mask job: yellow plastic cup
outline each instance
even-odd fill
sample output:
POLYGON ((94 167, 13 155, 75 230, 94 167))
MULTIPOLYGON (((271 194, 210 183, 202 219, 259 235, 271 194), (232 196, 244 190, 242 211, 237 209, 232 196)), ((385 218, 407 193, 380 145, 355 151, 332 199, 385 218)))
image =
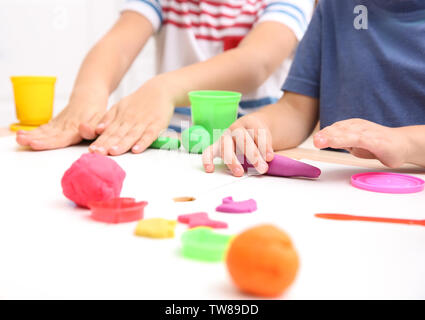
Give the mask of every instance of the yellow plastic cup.
POLYGON ((19 128, 19 126, 24 128, 37 127, 46 123, 49 122, 53 114, 53 107, 56 77, 34 76, 15 76, 10 78, 13 85, 17 118, 20 122, 20 123, 11 127, 19 128))

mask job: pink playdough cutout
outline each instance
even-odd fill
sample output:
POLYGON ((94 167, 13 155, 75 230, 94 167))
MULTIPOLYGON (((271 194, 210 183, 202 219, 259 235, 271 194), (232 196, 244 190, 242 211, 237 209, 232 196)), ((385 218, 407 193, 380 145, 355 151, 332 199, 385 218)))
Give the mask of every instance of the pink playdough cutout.
POLYGON ((251 199, 245 201, 237 202, 233 201, 233 197, 227 197, 222 200, 222 204, 216 208, 216 211, 228 213, 248 213, 253 212, 257 210, 257 205, 255 200, 251 199))
POLYGON ((178 217, 178 221, 182 223, 188 224, 189 228, 193 228, 201 226, 204 226, 214 228, 227 228, 228 226, 226 222, 217 221, 209 219, 208 214, 204 212, 198 212, 200 213, 195 213, 191 214, 181 215, 178 217))
POLYGON ((120 197, 122 186, 126 175, 122 168, 113 160, 105 156, 92 153, 83 154, 77 161, 75 161, 72 165, 65 173, 62 179, 61 183, 64 195, 73 202, 82 207, 88 208, 88 204, 91 202, 105 201, 120 197))
MULTIPOLYGON (((294 160, 290 158, 275 154, 273 160, 268 163, 269 168, 266 175, 284 177, 297 177, 318 178, 321 174, 321 170, 318 168, 302 162, 294 160)), ((247 159, 244 159, 242 165, 246 171, 253 166, 249 163, 247 159)))
POLYGON ((91 218, 97 221, 116 224, 137 221, 143 219, 144 215, 144 207, 149 203, 144 201, 140 202, 136 202, 134 198, 117 198, 111 200, 96 202, 90 202, 89 206, 92 212, 91 218))

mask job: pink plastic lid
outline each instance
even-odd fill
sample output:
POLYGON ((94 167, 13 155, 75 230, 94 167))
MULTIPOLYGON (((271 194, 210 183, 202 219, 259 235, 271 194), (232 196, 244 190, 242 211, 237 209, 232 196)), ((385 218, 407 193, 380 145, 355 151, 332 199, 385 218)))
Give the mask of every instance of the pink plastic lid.
POLYGON ((425 181, 416 177, 411 176, 402 174, 381 172, 371 172, 367 173, 363 173, 354 175, 351 178, 351 184, 355 187, 366 190, 375 192, 386 193, 415 193, 424 190, 425 181))

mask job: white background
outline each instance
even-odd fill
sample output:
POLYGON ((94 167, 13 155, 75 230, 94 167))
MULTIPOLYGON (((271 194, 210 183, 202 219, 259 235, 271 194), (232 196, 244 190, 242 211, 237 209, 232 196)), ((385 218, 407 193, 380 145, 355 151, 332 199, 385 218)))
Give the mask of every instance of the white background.
MULTIPOLYGON (((9 77, 13 75, 53 75, 58 77, 56 88, 55 113, 61 110, 65 105, 71 91, 73 83, 83 58, 93 44, 111 27, 118 17, 120 6, 125 0, 0 0, 0 127, 6 126, 15 120, 15 113, 12 88, 9 77)), ((154 71, 154 48, 151 40, 140 56, 116 93, 111 102, 132 91, 153 75, 154 71)))

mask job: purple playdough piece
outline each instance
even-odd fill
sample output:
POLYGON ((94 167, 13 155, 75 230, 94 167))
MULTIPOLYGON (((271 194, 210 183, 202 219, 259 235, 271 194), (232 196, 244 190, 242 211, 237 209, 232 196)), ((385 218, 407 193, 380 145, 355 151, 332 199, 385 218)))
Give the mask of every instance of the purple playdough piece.
POLYGON ((255 200, 251 199, 245 201, 237 202, 233 201, 232 197, 228 197, 224 198, 221 205, 216 208, 216 211, 228 213, 248 213, 253 212, 257 210, 257 205, 255 200))
MULTIPOLYGON (((273 160, 268 163, 269 169, 265 175, 284 177, 297 177, 318 178, 321 174, 321 170, 318 168, 302 162, 294 160, 290 158, 275 154, 273 160)), ((246 171, 253 166, 245 159, 242 165, 246 171)))

